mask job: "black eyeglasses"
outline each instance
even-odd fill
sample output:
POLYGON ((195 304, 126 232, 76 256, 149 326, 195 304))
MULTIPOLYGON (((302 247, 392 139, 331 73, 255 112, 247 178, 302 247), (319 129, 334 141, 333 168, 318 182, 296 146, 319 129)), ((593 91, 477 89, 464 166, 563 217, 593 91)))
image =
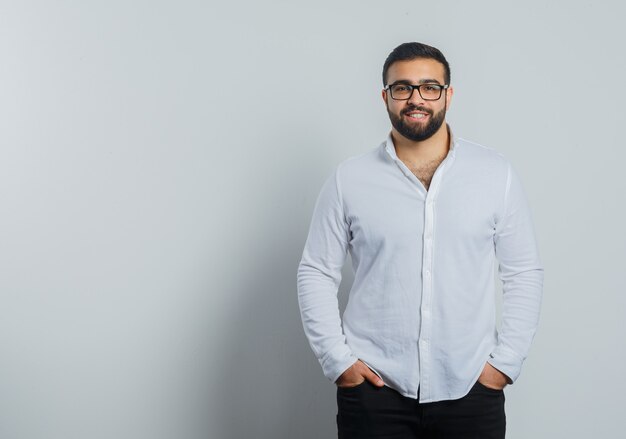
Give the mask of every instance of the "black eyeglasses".
POLYGON ((449 84, 444 85, 431 83, 416 85, 401 83, 389 84, 385 89, 390 91, 392 99, 397 100, 406 100, 410 99, 415 89, 417 89, 420 96, 425 100, 430 100, 432 101, 440 99, 442 94, 443 90, 448 88, 449 84))

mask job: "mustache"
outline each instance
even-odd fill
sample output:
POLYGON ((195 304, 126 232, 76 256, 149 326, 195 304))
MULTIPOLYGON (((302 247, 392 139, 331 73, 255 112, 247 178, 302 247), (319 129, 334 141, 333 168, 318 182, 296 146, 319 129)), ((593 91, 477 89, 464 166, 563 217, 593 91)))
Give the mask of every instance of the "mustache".
POLYGON ((433 113, 430 109, 420 106, 412 105, 411 106, 403 110, 402 109, 402 114, 406 114, 413 111, 419 111, 427 113, 431 115, 432 117, 433 113))

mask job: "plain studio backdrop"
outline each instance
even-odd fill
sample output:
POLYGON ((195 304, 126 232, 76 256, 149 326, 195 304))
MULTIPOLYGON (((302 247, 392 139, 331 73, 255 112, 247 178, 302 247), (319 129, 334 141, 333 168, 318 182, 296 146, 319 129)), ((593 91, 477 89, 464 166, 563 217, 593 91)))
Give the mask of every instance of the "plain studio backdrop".
MULTIPOLYGON (((622 437, 626 298, 622 277, 626 258, 623 108, 626 97, 622 2, 374 1, 261 2, 143 1, 1 1, 0 17, 0 439, 152 439, 335 438, 335 386, 324 377, 303 333, 297 304, 296 274, 315 201, 324 180, 341 160, 377 147, 391 128, 380 96, 382 64, 390 51, 404 41, 421 41, 441 48, 451 64, 454 95, 448 119, 456 134, 502 152, 520 173, 532 208, 545 274, 544 297, 540 327, 519 381, 506 389, 508 439, 622 437)), ((348 258, 339 295, 343 304, 353 278, 348 258)))

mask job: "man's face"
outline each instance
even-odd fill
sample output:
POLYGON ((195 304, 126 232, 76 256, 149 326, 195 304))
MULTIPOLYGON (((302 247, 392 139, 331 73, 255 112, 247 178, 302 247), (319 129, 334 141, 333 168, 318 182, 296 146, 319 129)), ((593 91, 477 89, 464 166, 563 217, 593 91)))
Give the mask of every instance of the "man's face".
MULTIPOLYGON (((449 106, 453 92, 452 87, 443 91, 440 99, 435 101, 423 99, 418 92, 418 90, 414 90, 410 100, 393 100, 389 91, 383 90, 382 95, 394 130, 399 134, 412 141, 422 141, 428 139, 438 131, 445 120, 446 111, 449 106)), ((413 85, 427 83, 444 84, 444 66, 436 60, 420 58, 408 61, 399 61, 392 64, 389 68, 387 74, 387 85, 403 82, 413 85)))

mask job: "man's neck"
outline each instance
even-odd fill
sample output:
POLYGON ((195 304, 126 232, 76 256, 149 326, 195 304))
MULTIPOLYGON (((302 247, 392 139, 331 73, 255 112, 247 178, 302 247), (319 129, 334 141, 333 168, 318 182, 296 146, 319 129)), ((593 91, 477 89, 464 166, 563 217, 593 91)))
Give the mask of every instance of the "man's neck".
POLYGON ((449 149, 450 139, 447 123, 443 123, 434 135, 427 139, 422 141, 413 141, 401 135, 393 128, 391 134, 398 158, 404 162, 415 164, 431 162, 434 160, 442 159, 447 153, 449 149))

